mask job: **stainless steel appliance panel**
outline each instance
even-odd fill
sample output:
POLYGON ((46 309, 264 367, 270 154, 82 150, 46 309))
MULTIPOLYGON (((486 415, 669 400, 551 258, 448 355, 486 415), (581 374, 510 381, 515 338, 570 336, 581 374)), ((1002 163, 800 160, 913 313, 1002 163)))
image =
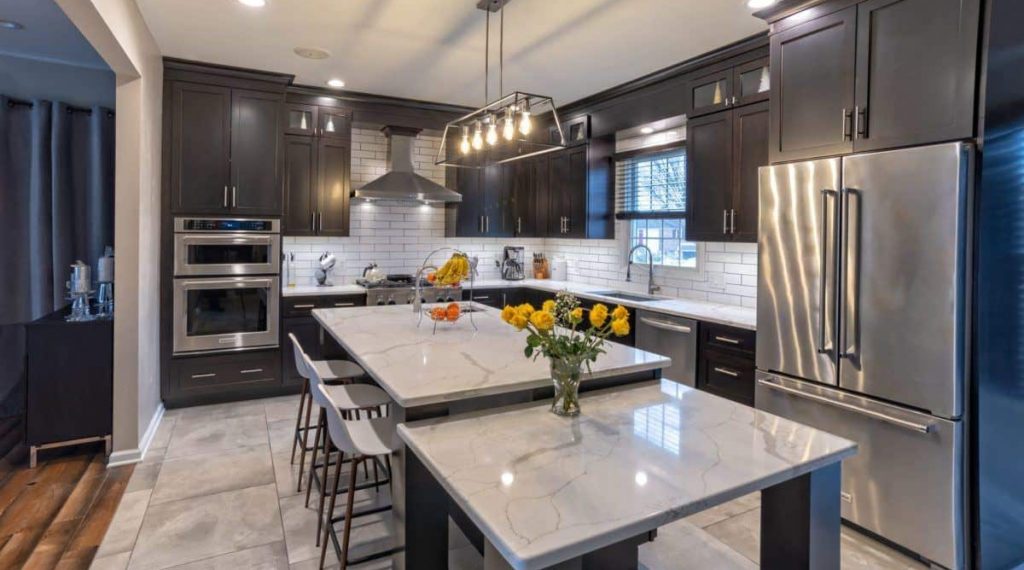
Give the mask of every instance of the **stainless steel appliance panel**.
POLYGON ((972 147, 959 143, 847 157, 843 169, 843 276, 841 280, 840 387, 927 411, 940 417, 957 418, 963 413, 965 352, 965 282, 968 245, 968 169, 972 147))
POLYGON ((637 310, 636 348, 671 358, 672 365, 662 370, 663 377, 677 381, 694 388, 696 381, 697 337, 697 324, 696 320, 641 310, 637 310))
POLYGON ((174 275, 181 276, 277 274, 280 270, 281 243, 279 234, 256 234, 234 233, 220 234, 208 233, 186 234, 174 235, 174 275))
POLYGON ((836 384, 835 350, 837 333, 835 288, 837 273, 837 250, 840 174, 840 159, 823 160, 761 168, 759 187, 760 206, 758 250, 759 254, 758 283, 756 362, 759 369, 779 372, 828 384, 836 384))
POLYGON ((213 352, 274 347, 279 345, 280 290, 277 276, 255 277, 175 278, 173 286, 173 354, 197 352, 213 352))
MULTIPOLYGON (((837 390, 758 371, 755 395, 756 408, 858 442, 858 453, 842 463, 842 517, 916 552, 929 559, 950 568, 962 568, 965 552, 965 497, 963 464, 964 430, 962 422, 947 420, 882 403, 837 390)), ((785 434, 775 434, 782 440, 785 434)))

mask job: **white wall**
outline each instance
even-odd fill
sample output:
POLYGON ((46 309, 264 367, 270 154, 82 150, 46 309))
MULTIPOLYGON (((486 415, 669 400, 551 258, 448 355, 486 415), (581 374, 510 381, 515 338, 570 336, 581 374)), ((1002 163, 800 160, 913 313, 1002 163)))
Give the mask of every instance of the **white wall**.
POLYGON ((159 329, 158 325, 159 227, 163 67, 158 47, 133 0, 57 0, 59 5, 116 74, 115 238, 117 307, 114 323, 114 462, 138 460, 159 417, 161 408, 159 388, 159 329))
MULTIPOLYGON (((342 238, 310 237, 284 237, 284 250, 296 254, 297 285, 312 285, 317 258, 325 251, 333 252, 339 260, 331 278, 336 283, 351 283, 369 262, 375 262, 390 273, 412 273, 431 250, 444 246, 457 247, 480 257, 481 278, 499 278, 494 261, 506 245, 520 245, 526 248, 528 263, 534 251, 545 252, 549 258, 562 257, 568 260, 570 281, 646 291, 646 267, 634 267, 634 282, 625 283, 626 222, 619 222, 615 240, 588 240, 497 238, 445 238, 445 207, 394 202, 375 202, 353 204, 351 237, 342 238)), ((751 307, 756 303, 756 244, 706 243, 704 247, 703 271, 697 274, 672 268, 656 268, 655 280, 662 288, 660 294, 751 307)), ((378 130, 353 129, 352 187, 357 188, 386 172, 386 139, 378 130)), ((418 173, 444 185, 444 169, 433 164, 441 138, 420 133, 414 145, 414 165, 418 173)))
POLYGON ((36 98, 67 103, 74 106, 87 107, 98 105, 111 109, 115 108, 115 76, 112 71, 71 65, 4 54, 0 54, 0 93, 16 99, 29 100, 36 98))

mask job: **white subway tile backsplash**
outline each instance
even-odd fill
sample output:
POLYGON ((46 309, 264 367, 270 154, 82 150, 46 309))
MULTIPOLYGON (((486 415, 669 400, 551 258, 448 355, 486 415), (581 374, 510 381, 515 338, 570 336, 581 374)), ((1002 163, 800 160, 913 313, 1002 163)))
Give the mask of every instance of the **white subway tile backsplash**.
MULTIPOLYGON (((378 202, 354 203, 351 212, 352 236, 343 238, 311 237, 284 237, 283 250, 296 253, 295 274, 299 285, 311 285, 318 257, 326 250, 339 259, 330 279, 336 283, 349 282, 360 276, 365 265, 375 262, 387 272, 412 274, 431 250, 443 247, 455 247, 479 257, 480 278, 495 279, 500 276, 496 262, 507 244, 525 247, 528 264, 534 251, 546 253, 549 259, 562 258, 568 260, 569 280, 611 288, 645 292, 647 288, 647 266, 634 266, 632 282, 625 282, 627 222, 619 222, 616 234, 623 237, 613 240, 482 238, 445 238, 445 207, 438 205, 411 205, 405 202, 378 202)), ((702 268, 699 272, 663 267, 655 267, 655 280, 664 295, 750 307, 756 304, 757 244, 737 243, 705 243, 702 268)), ((356 128, 352 134, 353 147, 352 186, 358 187, 385 173, 387 145, 383 134, 375 130, 356 128)), ((415 141, 413 160, 416 171, 440 184, 445 184, 445 169, 433 164, 441 138, 421 134, 415 141)), ((433 261, 442 262, 444 256, 439 255, 433 261)))

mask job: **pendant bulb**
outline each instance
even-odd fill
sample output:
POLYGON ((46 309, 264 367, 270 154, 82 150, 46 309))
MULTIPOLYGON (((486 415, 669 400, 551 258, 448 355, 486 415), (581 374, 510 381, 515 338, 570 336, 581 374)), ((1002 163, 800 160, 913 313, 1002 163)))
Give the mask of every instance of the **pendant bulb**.
POLYGON ((529 110, 523 110, 520 114, 519 130, 522 135, 527 136, 529 135, 532 129, 532 124, 529 110))
POLYGON ((482 128, 480 123, 477 121, 476 126, 472 140, 472 148, 476 150, 480 150, 483 146, 482 128))
POLYGON ((496 120, 493 116, 489 122, 487 133, 486 136, 486 141, 488 145, 493 146, 497 143, 498 137, 496 120))
POLYGON ((508 141, 512 141, 515 134, 515 126, 514 113, 511 107, 507 110, 503 128, 503 137, 508 141))
POLYGON ((469 137, 469 128, 463 125, 462 130, 462 139, 459 148, 462 154, 468 154, 471 148, 469 137))

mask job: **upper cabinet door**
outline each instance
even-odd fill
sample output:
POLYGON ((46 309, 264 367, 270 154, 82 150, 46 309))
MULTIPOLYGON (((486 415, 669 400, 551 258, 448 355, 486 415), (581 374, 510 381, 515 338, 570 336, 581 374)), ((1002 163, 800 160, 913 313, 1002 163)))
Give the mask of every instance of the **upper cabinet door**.
POLYGON ((512 204, 513 215, 511 220, 514 237, 534 237, 537 231, 536 220, 536 188, 534 184, 534 169, 533 162, 527 159, 511 162, 513 173, 512 204))
POLYGON ((534 206, 532 213, 534 217, 533 226, 533 236, 544 237, 558 234, 550 230, 558 224, 552 224, 552 219, 558 216, 551 210, 550 185, 550 155, 542 155, 529 159, 530 178, 532 182, 534 195, 534 206))
POLYGON ((730 107, 733 94, 733 70, 729 68, 721 71, 691 79, 687 84, 692 103, 689 115, 692 117, 717 111, 730 107))
POLYGON ((687 125, 687 209, 689 216, 686 231, 687 239, 693 241, 724 241, 730 234, 730 211, 732 207, 733 145, 733 112, 726 111, 690 120, 687 125))
POLYGON ((230 192, 231 92, 229 88, 178 82, 173 82, 171 89, 171 166, 172 210, 176 213, 222 213, 229 208, 230 192))
POLYGON ((259 215, 280 215, 282 211, 282 199, 280 171, 280 163, 282 95, 257 91, 233 90, 232 94, 231 165, 232 176, 231 209, 235 213, 259 215))
POLYGON ((730 230, 733 240, 756 243, 758 235, 759 168, 768 165, 768 147, 769 113, 767 101, 757 104, 738 108, 733 111, 733 160, 734 166, 732 208, 730 215, 730 230))
POLYGON ((562 190, 568 197, 568 210, 566 214, 566 236, 574 238, 587 238, 588 196, 588 146, 581 146, 572 149, 568 155, 568 186, 562 190))
POLYGON ((285 199, 284 204, 283 231, 284 235, 314 235, 316 231, 317 185, 317 141, 312 137, 305 136, 287 135, 284 141, 284 152, 285 156, 284 191, 285 199))
POLYGON ((319 136, 324 137, 343 139, 348 140, 351 136, 351 116, 349 112, 327 107, 319 107, 319 136))
POLYGON ((736 105, 744 105, 769 100, 770 82, 769 62, 768 58, 762 58, 733 67, 733 88, 736 105))
POLYGON ((484 201, 483 192, 483 169, 461 168, 457 170, 457 191, 462 195, 462 201, 457 205, 456 222, 456 237, 475 237, 483 234, 483 206, 484 201))
POLYGON ((318 164, 319 192, 319 206, 317 224, 317 234, 331 236, 348 236, 350 232, 350 162, 351 150, 348 142, 329 138, 321 138, 319 142, 318 164))
POLYGON ((566 221, 572 208, 572 198, 569 188, 569 182, 570 172, 568 151, 554 151, 548 157, 548 179, 547 192, 549 201, 548 234, 553 237, 566 237, 568 230, 566 221))
POLYGON ((852 129, 854 105, 857 8, 851 7, 779 33, 771 37, 771 138, 770 157, 772 163, 848 153, 853 150, 852 129))
POLYGON ((318 125, 317 106, 313 105, 293 104, 287 104, 285 111, 285 124, 284 131, 286 135, 296 135, 315 136, 318 125))
POLYGON ((856 112, 854 149, 859 152, 973 137, 975 74, 979 25, 979 0, 870 0, 858 6, 856 112))

